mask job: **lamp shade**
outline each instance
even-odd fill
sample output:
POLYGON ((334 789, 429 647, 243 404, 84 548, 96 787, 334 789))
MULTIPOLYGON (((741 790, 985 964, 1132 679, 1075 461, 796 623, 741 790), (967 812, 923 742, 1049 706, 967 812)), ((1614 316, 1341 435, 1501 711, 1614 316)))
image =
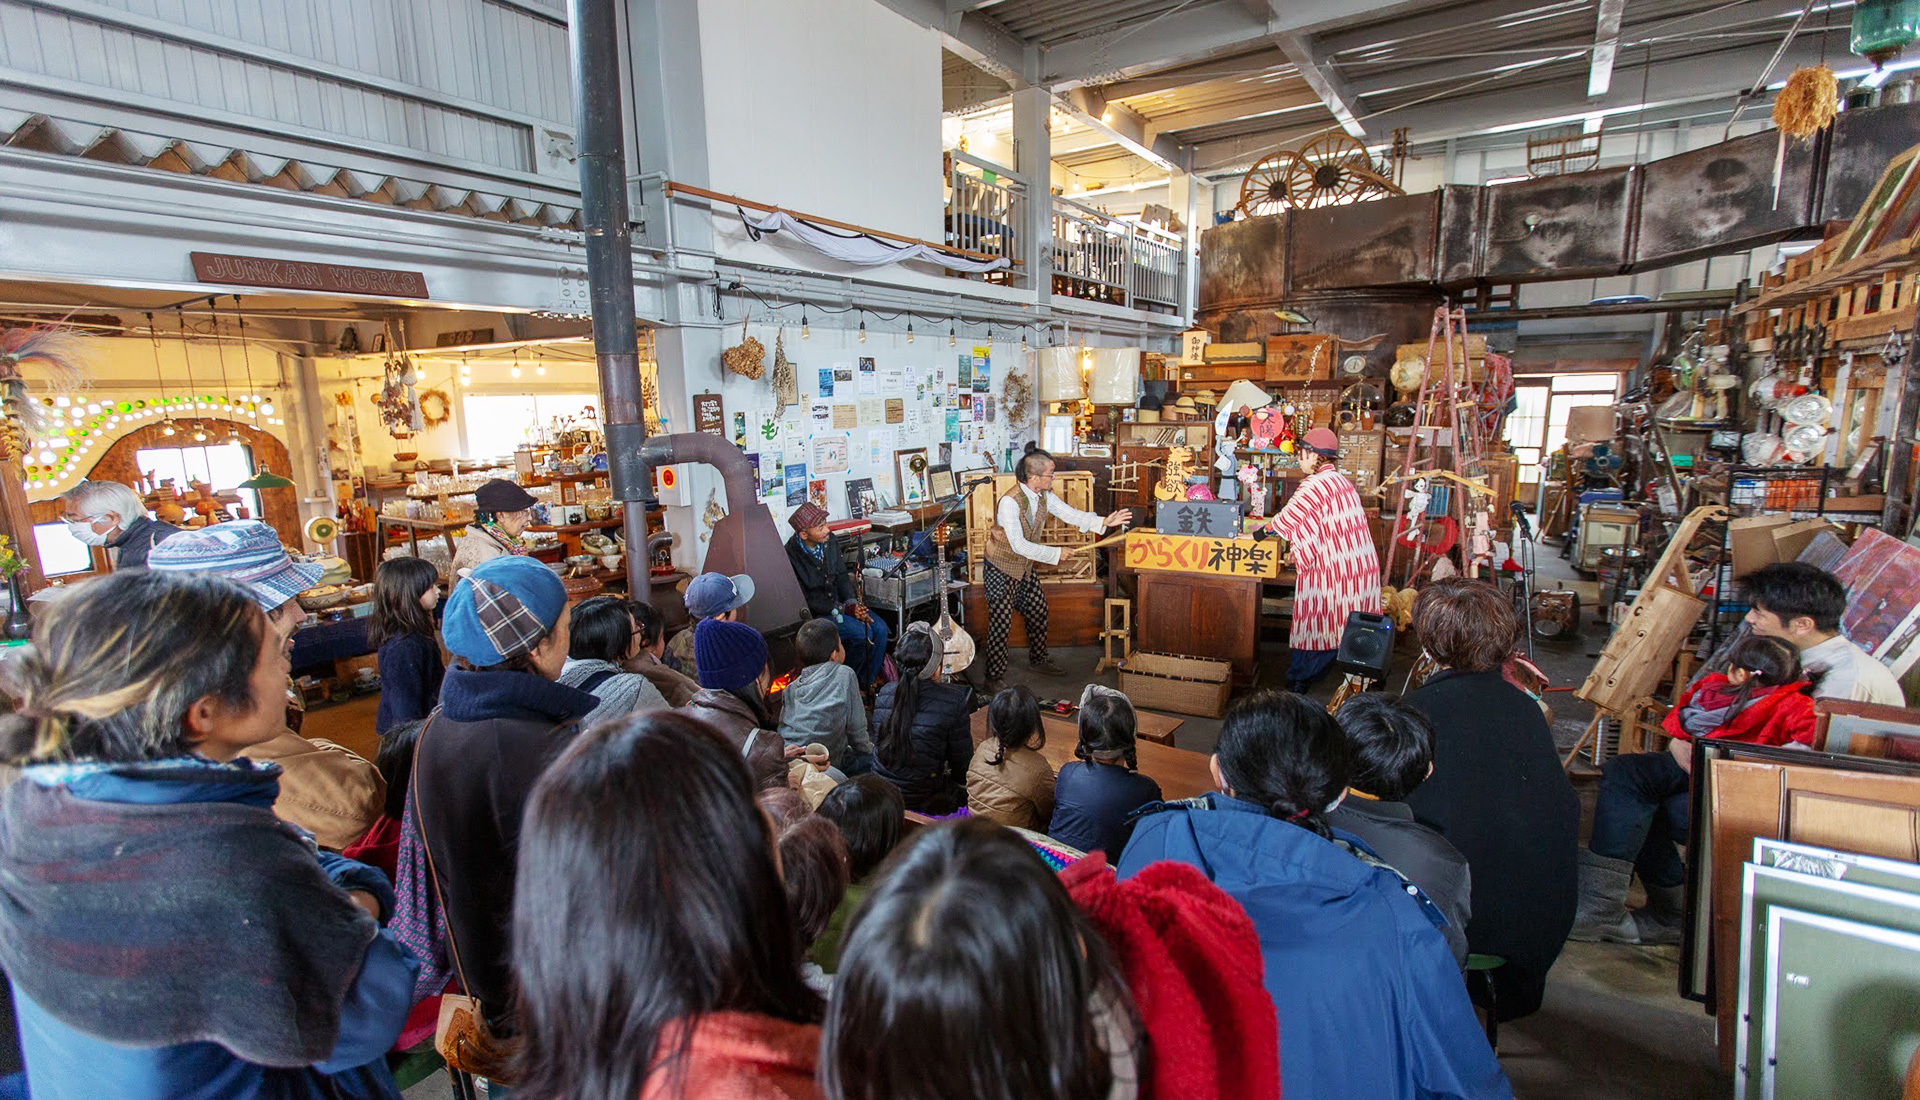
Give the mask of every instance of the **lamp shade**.
POLYGON ((239 488, 255 490, 278 488, 291 488, 295 486, 294 482, 287 478, 273 473, 263 465, 252 477, 240 483, 239 488))
POLYGON ((1137 348, 1100 348, 1093 351, 1093 362, 1088 390, 1089 398, 1095 405, 1131 405, 1138 399, 1141 385, 1142 351, 1137 348))
POLYGON ((1081 365, 1081 354, 1078 349, 1066 347, 1040 349, 1037 357, 1038 379, 1038 400, 1042 402, 1068 402, 1082 400, 1085 394, 1081 365))
POLYGON ((1272 403, 1273 397, 1259 386, 1247 379, 1242 378, 1233 382, 1226 391, 1219 404, 1219 412, 1224 413, 1262 408, 1272 403))

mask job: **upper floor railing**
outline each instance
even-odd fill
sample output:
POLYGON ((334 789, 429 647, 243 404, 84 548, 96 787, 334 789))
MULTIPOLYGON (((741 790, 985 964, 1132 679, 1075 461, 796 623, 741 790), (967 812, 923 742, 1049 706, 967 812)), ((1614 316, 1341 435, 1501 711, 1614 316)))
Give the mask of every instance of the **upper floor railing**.
POLYGON ((1076 201, 1055 195, 1052 201, 1052 293, 1156 312, 1178 312, 1184 244, 1182 236, 1157 228, 1113 217, 1076 201))

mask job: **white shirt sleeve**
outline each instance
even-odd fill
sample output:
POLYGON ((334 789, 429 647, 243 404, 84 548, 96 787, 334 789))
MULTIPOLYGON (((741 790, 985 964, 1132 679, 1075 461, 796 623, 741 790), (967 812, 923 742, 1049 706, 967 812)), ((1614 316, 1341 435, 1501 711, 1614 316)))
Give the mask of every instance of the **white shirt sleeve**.
POLYGON ((1057 495, 1048 494, 1048 507, 1051 515, 1087 533, 1098 533, 1104 531, 1107 525, 1104 517, 1072 508, 1057 495))
POLYGON ((1062 556, 1062 549, 1029 541, 1024 534, 1017 494, 1009 494, 1000 501, 996 511, 996 521, 1003 530, 1013 551, 1018 554, 1031 560, 1045 564, 1057 564, 1062 556))

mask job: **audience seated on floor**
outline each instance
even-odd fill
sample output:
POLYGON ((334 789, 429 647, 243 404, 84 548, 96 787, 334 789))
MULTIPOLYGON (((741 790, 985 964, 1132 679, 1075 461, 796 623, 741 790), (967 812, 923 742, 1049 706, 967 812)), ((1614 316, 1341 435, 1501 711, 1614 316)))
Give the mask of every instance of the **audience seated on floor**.
POLYGON ((381 685, 374 730, 383 735, 395 726, 424 719, 438 704, 444 669, 434 611, 441 595, 436 568, 418 557, 398 557, 382 561, 375 571, 373 600, 368 626, 368 643, 376 652, 381 685))
POLYGON ((827 747, 831 765, 846 775, 864 774, 873 768, 874 753, 857 673, 847 665, 843 637, 837 624, 829 618, 815 618, 802 625, 795 635, 796 659, 801 668, 783 692, 779 733, 788 744, 803 746, 816 742, 827 747))
POLYGON ((1337 723, 1346 738, 1352 758, 1353 778, 1346 797, 1328 817, 1331 827, 1353 835, 1425 893, 1447 920, 1443 930, 1458 963, 1464 967, 1468 954, 1466 932, 1471 912, 1471 876, 1466 858, 1433 829, 1418 822, 1405 801, 1433 772, 1433 728, 1423 714, 1405 701, 1374 692, 1351 696, 1336 714, 1337 723))
POLYGON ((876 699, 873 716, 876 773, 899 787, 908 810, 936 816, 949 814, 966 804, 965 778, 973 751, 970 722, 972 691, 965 686, 944 682, 942 641, 925 622, 910 625, 896 647, 895 658, 901 678, 883 688, 876 699))
POLYGON ((701 621, 696 628, 696 650, 702 688, 681 711, 714 727, 747 759, 758 789, 787 782, 787 759, 801 754, 797 745, 790 753, 777 731, 778 722, 770 712, 767 694, 771 679, 766 641, 759 631, 744 623, 715 618, 701 621))
POLYGON ((1486 1041, 1432 904, 1389 866, 1335 836, 1326 822, 1353 778, 1347 742, 1321 704, 1289 692, 1259 691, 1235 701, 1224 720, 1212 766, 1219 793, 1151 808, 1142 814, 1117 867, 1126 880, 1169 858, 1192 865, 1244 906, 1260 936, 1267 986, 1279 1018, 1279 1062, 1285 1097, 1301 1100, 1511 1097, 1510 1088, 1486 1041))
POLYGON ((813 1098, 823 1004, 802 977, 797 933, 768 819, 755 804, 754 784, 736 748, 701 722, 664 711, 633 715, 591 728, 573 743, 540 781, 528 804, 512 923, 525 1093, 533 1096, 708 1100, 813 1098))
POLYGON ((582 722, 588 725, 630 713, 667 708, 666 700, 649 679, 639 673, 626 671, 622 663, 636 656, 640 647, 626 599, 603 596, 585 600, 574 606, 570 627, 569 653, 558 682, 594 695, 601 702, 582 722))
POLYGON ((898 788, 881 777, 870 774, 852 778, 830 791, 816 810, 817 815, 838 827, 849 855, 849 887, 825 929, 816 939, 811 952, 811 959, 830 974, 836 972, 846 928, 871 885, 877 868, 894 851, 904 832, 906 807, 898 788))
POLYGON ((665 663, 666 640, 664 616, 653 605, 636 600, 628 600, 628 609, 638 641, 638 651, 623 664, 627 670, 646 676, 672 707, 683 707, 699 690, 698 681, 665 663))
POLYGON ((973 814, 1009 827, 1045 832, 1052 818, 1055 781, 1053 765, 1040 753, 1047 739, 1036 696, 1025 684, 1001 689, 988 706, 989 735, 975 750, 967 773, 968 807, 973 814))
POLYGON ((125 571, 85 584, 43 613, 32 647, 6 662, 16 712, 0 717, 0 756, 24 769, 0 804, 0 966, 10 978, 30 1092, 39 1100, 95 1100, 102 1097, 328 1097, 398 1100, 384 1058, 407 1017, 418 963, 383 929, 394 895, 378 870, 313 847, 273 815, 280 769, 243 758, 240 751, 285 733, 283 700, 288 671, 283 641, 247 588, 207 573, 125 571))
POLYGON ((1404 696, 1434 726, 1433 775, 1405 799, 1419 821, 1437 830, 1466 858, 1471 869, 1471 917, 1466 928, 1469 951, 1506 960, 1491 974, 1494 1006, 1500 1019, 1510 1020, 1539 1010, 1550 966, 1558 956, 1574 918, 1579 807, 1538 702, 1504 678, 1502 669, 1520 637, 1510 598, 1487 582, 1452 578, 1428 583, 1415 603, 1413 631, 1419 643, 1440 667, 1423 685, 1404 696))
POLYGON ((751 599, 755 590, 752 578, 747 575, 729 575, 709 572, 701 574, 689 582, 684 594, 684 603, 693 622, 672 637, 667 646, 665 660, 671 667, 688 676, 698 678, 695 645, 696 632, 700 623, 707 620, 738 621, 740 611, 751 599))
POLYGON ((1135 711, 1124 693, 1090 684, 1082 694, 1078 719, 1077 760, 1061 767, 1054 789, 1054 807, 1047 835, 1082 852, 1103 851, 1114 857, 1124 848, 1132 827, 1131 815, 1141 807, 1159 801, 1163 794, 1157 782, 1137 771, 1135 711))

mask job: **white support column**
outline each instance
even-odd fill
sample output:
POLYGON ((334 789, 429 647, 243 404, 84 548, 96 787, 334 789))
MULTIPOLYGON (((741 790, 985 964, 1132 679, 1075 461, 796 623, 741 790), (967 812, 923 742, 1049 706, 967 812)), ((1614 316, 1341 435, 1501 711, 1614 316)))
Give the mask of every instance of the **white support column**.
POLYGON ((1201 228, 1198 224, 1200 205, 1198 192, 1205 184, 1187 171, 1179 171, 1172 174, 1169 181, 1169 205, 1178 215, 1185 226, 1180 273, 1178 311, 1184 322, 1191 328, 1197 289, 1197 242, 1201 228))
POLYGON ((1013 91, 1013 129, 1017 163, 1013 166, 1025 177, 1028 190, 1027 212, 1021 235, 1024 242, 1020 256, 1028 286, 1033 292, 1035 305, 1043 309, 1050 303, 1052 251, 1051 140, 1049 125, 1053 99, 1045 88, 1026 86, 1013 91))

